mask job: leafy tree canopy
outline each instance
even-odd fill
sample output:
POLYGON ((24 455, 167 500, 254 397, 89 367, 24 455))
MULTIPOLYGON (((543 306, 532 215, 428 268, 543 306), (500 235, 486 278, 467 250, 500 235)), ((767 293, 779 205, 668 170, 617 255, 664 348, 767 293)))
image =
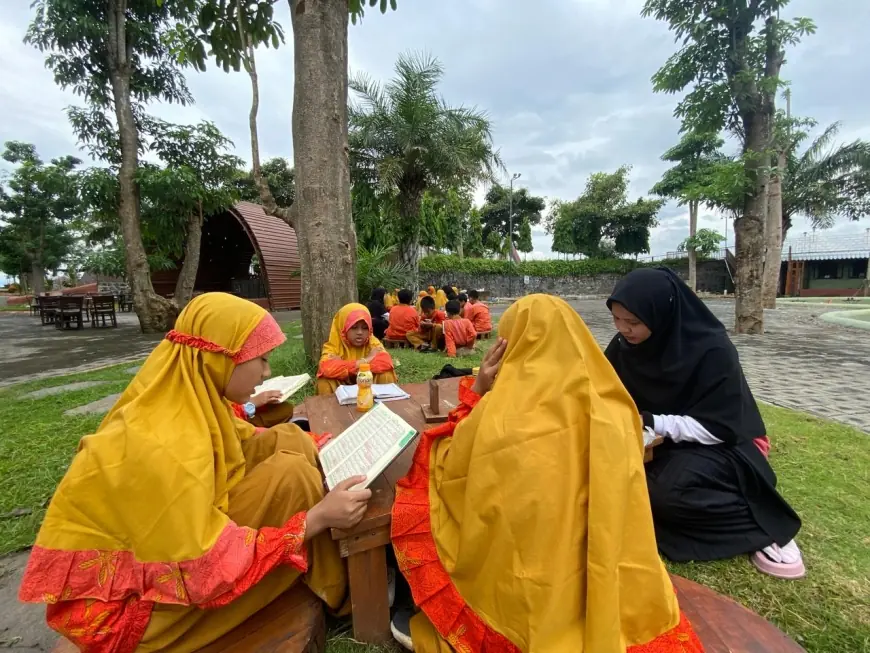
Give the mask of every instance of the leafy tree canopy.
POLYGON ((613 173, 594 173, 589 177, 584 194, 572 202, 560 202, 555 205, 551 229, 554 234, 554 250, 564 253, 579 253, 591 258, 598 258, 621 254, 635 255, 649 251, 649 230, 656 225, 656 216, 665 200, 640 199, 630 203, 627 199, 629 166, 622 166, 613 173))
POLYGON ((397 60, 394 80, 384 86, 362 74, 355 75, 348 85, 355 96, 349 107, 349 137, 351 172, 355 192, 363 185, 370 186, 369 197, 374 196, 380 205, 380 213, 396 217, 394 228, 400 255, 403 261, 415 270, 421 234, 420 208, 425 192, 455 187, 468 187, 478 181, 491 178, 500 161, 492 145, 491 127, 487 117, 475 109, 449 106, 438 93, 438 86, 443 76, 443 68, 437 60, 424 55, 404 54, 397 60))
POLYGON ((0 187, 0 263, 4 272, 16 275, 33 273, 36 290, 41 291, 45 269, 57 269, 70 250, 74 241, 70 224, 79 217, 80 208, 79 195, 79 159, 71 156, 54 159, 47 165, 41 160, 32 144, 15 141, 8 141, 2 154, 4 160, 16 166, 0 187))
POLYGON ((704 228, 697 231, 695 236, 684 239, 678 246, 678 251, 687 251, 691 246, 700 258, 704 258, 709 256, 720 249, 720 243, 726 239, 723 235, 714 230, 704 228))
MULTIPOLYGON (((509 213, 511 205, 510 188, 496 183, 487 192, 484 205, 481 209, 481 218, 483 222, 484 238, 488 238, 490 232, 495 231, 503 237, 507 237, 509 228, 509 213)), ((523 220, 527 218, 531 226, 536 226, 542 222, 542 215, 546 208, 546 200, 542 197, 531 195, 527 188, 516 188, 513 192, 513 243, 518 241, 523 220)))

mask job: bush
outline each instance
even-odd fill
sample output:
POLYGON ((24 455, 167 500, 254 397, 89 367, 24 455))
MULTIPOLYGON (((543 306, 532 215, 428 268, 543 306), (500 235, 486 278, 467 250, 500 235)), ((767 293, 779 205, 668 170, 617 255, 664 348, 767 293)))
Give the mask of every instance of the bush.
POLYGON ((357 255, 357 280, 359 300, 362 304, 367 302, 373 289, 379 287, 385 288, 388 292, 396 288, 410 287, 412 274, 409 267, 399 262, 394 261, 395 253, 395 247, 376 247, 372 249, 359 248, 357 255))
POLYGON ((517 264, 512 261, 474 258, 461 258, 451 255, 432 255, 420 259, 419 268, 421 273, 462 273, 476 275, 490 274, 495 275, 509 275, 542 277, 593 276, 603 274, 616 274, 623 275, 643 265, 635 261, 627 259, 546 260, 525 261, 517 264))
POLYGON ((15 283, 9 283, 6 289, 8 293, 13 294, 17 294, 21 291, 20 290, 19 284, 15 283))

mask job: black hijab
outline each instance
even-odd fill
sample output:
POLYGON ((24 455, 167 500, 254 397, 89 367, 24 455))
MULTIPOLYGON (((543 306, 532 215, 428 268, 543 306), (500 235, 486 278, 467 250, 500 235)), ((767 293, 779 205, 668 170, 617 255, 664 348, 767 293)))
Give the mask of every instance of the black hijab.
POLYGON ((639 318, 653 333, 643 344, 631 345, 618 333, 604 352, 641 412, 690 416, 699 422, 713 435, 728 444, 736 444, 765 435, 765 426, 744 376, 737 352, 723 325, 704 304, 672 270, 665 268, 633 270, 617 284, 606 304, 610 310, 615 301, 639 318))

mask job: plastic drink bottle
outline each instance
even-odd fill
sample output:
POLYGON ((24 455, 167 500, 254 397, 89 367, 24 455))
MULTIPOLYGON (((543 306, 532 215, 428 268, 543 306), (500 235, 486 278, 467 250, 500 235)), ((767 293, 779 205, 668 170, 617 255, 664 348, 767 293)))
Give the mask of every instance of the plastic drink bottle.
POLYGON ((372 388, 373 376, 371 372, 369 363, 363 363, 359 364, 359 371, 357 375, 357 412, 366 412, 372 408, 374 404, 374 400, 372 388))

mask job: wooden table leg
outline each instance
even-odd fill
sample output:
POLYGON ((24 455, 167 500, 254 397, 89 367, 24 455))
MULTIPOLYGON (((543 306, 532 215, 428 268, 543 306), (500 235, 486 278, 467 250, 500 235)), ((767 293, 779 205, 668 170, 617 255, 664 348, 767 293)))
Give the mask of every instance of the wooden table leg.
POLYGON ((388 601, 386 557, 386 548, 382 545, 367 550, 349 555, 347 559, 353 618, 354 638, 358 641, 370 644, 382 644, 391 641, 390 620, 390 613, 388 601))

